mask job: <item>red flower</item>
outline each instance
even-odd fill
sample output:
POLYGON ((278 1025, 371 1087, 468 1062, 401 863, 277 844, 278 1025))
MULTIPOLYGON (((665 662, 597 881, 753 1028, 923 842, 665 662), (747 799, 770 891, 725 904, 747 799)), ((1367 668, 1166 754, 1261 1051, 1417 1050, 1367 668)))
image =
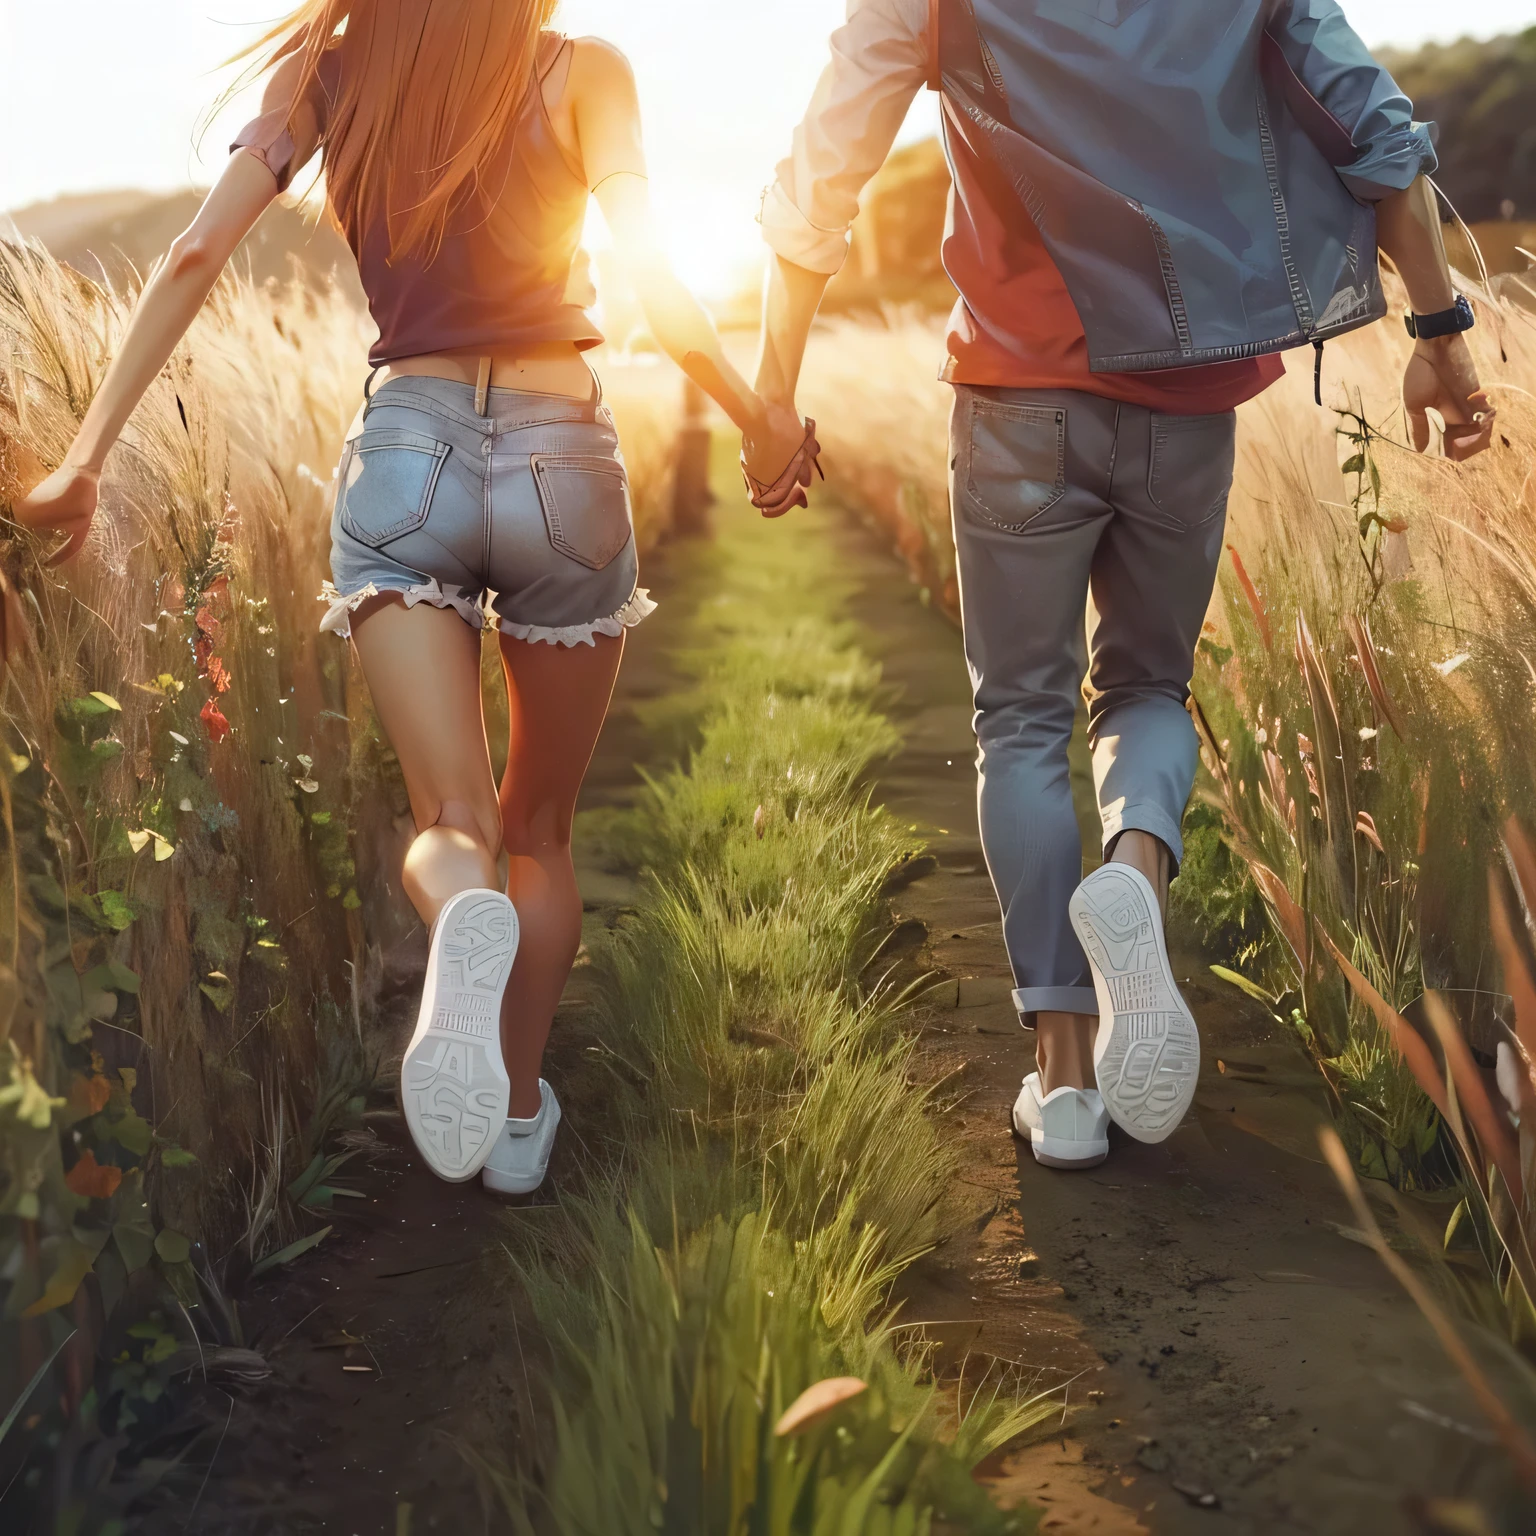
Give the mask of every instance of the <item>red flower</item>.
POLYGON ((229 733, 231 728, 228 720, 219 709, 214 698, 210 698, 205 704, 200 712, 200 717, 211 740, 216 744, 222 743, 229 733))
POLYGON ((122 1181, 122 1170, 116 1166, 99 1164, 92 1150, 86 1149, 66 1176, 65 1181, 67 1187, 78 1196, 85 1198, 110 1198, 116 1191, 122 1181))
POLYGON ((232 679, 228 670, 220 658, 216 656, 210 656, 207 663, 207 674, 215 689, 216 693, 221 694, 230 688, 232 679))

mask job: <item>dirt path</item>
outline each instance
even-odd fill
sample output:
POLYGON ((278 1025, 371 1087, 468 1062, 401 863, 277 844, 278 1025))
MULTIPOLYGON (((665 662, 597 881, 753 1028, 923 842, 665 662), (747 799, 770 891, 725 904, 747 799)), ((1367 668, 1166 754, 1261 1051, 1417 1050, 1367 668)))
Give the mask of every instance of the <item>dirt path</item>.
MULTIPOLYGON (((1348 1214, 1312 1148, 1323 1112, 1309 1068, 1258 1012, 1202 983, 1199 957, 1179 956, 1206 1040, 1206 1073, 1191 1121, 1160 1148, 1116 1143, 1110 1162, 1087 1176, 1039 1169, 1008 1133, 1008 1109, 1033 1047, 1014 1019, 995 906, 975 835, 973 745, 959 638, 870 537, 819 512, 861 590, 854 606, 870 652, 882 659, 907 746, 880 780, 880 797, 931 837, 930 869, 893 898, 910 962, 943 972, 924 1017, 925 1053, 957 1090, 949 1121, 964 1144, 963 1234, 918 1267, 905 1290, 906 1317, 928 1323, 946 1371, 975 1383, 980 1356, 1016 1362, 1073 1405, 1060 1432, 990 1469, 1004 1488, 1047 1505, 1048 1528, 1073 1532, 1389 1532, 1437 1529, 1409 1519, 1405 1493, 1474 1493, 1486 1484, 1489 1460, 1479 1423, 1416 1314, 1388 1283, 1374 1255, 1338 1233, 1348 1214)), ((402 1536, 501 1528, 483 1512, 464 1448, 512 1446, 523 1350, 499 1300, 506 1275, 486 1259, 509 1222, 539 1220, 539 1203, 510 1209, 432 1178, 407 1153, 396 1116, 381 1109, 363 1213, 343 1223, 314 1257, 254 1289, 241 1305, 249 1340, 272 1364, 273 1377, 233 1406, 222 1449, 194 1511, 182 1508, 164 1530, 402 1536)), ((693 597, 686 550, 646 570, 664 605, 635 635, 582 804, 589 811, 632 795, 637 765, 671 756, 679 743, 648 735, 634 711, 672 685, 665 658, 693 597)), ((588 1035, 579 969, 553 1037, 552 1076, 577 1084, 588 1035)), ((633 885, 589 855, 581 872, 590 925, 607 925, 633 897, 633 885)), ((569 1124, 597 1124, 602 1105, 571 1098, 569 1124)), ((546 1197, 558 1198, 560 1151, 546 1197)), ((407 994, 411 956, 397 957, 407 994)))
POLYGON ((974 754, 967 680, 956 630, 903 583, 873 537, 851 528, 841 538, 846 564, 863 578, 857 613, 897 695, 892 711, 907 743, 878 786, 883 801, 929 833, 934 868, 895 898, 903 939, 947 979, 932 995, 924 1042, 935 1069, 952 1075, 960 1099, 949 1118, 965 1145, 969 1234, 926 1262, 908 1288, 907 1316, 927 1320, 957 1373, 968 1354, 997 1356, 1040 1371, 1042 1386, 1069 1381, 1068 1400, 1082 1406, 1059 1436, 1009 1459, 1003 1481, 1053 1510, 1047 1527, 1067 1531, 1388 1533, 1439 1528, 1410 1513, 1414 1497, 1483 1495, 1496 1508, 1499 1474, 1478 1415, 1420 1319, 1367 1248, 1341 1234, 1351 1217, 1316 1149, 1316 1129, 1328 1118, 1313 1070, 1262 1010, 1210 978, 1204 960, 1186 945, 1173 956, 1203 1033, 1204 1065, 1194 1113, 1166 1144, 1149 1148, 1115 1135, 1109 1162, 1086 1174, 1042 1169, 1008 1131, 1009 1106, 1032 1062, 1032 1039, 1017 1026, 996 906, 976 836, 974 754))

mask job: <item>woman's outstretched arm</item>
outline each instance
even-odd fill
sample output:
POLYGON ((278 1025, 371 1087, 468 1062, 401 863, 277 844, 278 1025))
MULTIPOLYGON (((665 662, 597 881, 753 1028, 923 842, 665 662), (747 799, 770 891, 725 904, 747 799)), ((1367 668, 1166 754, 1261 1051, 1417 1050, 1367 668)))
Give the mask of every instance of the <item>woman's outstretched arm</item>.
MULTIPOLYGON (((234 154, 188 228, 175 240, 142 291, 120 345, 61 465, 15 507, 13 516, 26 527, 67 533, 67 541, 50 562, 56 563, 76 556, 86 539, 97 504, 99 480, 104 461, 147 389, 163 368, 213 288, 233 252, 278 193, 278 179, 258 154, 243 150, 234 154)), ((285 84, 275 77, 268 97, 285 84)))
POLYGON ((657 344, 719 403, 745 436, 749 453, 782 467, 791 460, 804 438, 804 427, 789 406, 767 406, 727 359, 710 316, 676 275, 658 240, 648 187, 635 80, 627 60, 617 49, 595 39, 577 40, 569 82, 583 164, 588 182, 604 214, 619 257, 633 285, 657 344))

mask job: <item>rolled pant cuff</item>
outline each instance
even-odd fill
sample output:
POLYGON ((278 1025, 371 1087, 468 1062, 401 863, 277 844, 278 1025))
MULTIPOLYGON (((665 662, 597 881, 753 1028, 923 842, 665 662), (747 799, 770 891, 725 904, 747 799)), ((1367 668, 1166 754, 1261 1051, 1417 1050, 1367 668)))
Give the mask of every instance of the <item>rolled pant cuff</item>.
POLYGON ((1037 1012, 1046 1011, 1098 1016, 1099 1008, 1096 991, 1093 987, 1063 986, 1017 988, 1012 991, 1012 998, 1024 1028, 1034 1028, 1033 1017, 1037 1012))
POLYGON ((1103 847, 1105 859, 1109 858, 1114 842, 1123 831, 1138 830, 1158 838, 1171 852, 1173 864, 1172 874, 1176 874, 1182 859, 1183 848, 1180 824, 1157 805, 1151 804, 1130 805, 1112 816, 1104 817, 1103 847))

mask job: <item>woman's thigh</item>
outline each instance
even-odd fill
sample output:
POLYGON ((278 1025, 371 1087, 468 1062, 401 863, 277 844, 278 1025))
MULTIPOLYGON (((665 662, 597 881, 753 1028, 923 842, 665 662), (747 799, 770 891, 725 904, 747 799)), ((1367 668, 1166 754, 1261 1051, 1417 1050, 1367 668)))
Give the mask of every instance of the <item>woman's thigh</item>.
POLYGON ((353 638, 379 719, 401 766, 418 832, 443 822, 477 833, 492 852, 499 846, 500 829, 496 790, 485 735, 481 696, 481 633, 452 611, 423 604, 408 608, 397 598, 386 597, 370 602, 352 621, 353 638), (462 825, 466 810, 474 826, 462 825))

